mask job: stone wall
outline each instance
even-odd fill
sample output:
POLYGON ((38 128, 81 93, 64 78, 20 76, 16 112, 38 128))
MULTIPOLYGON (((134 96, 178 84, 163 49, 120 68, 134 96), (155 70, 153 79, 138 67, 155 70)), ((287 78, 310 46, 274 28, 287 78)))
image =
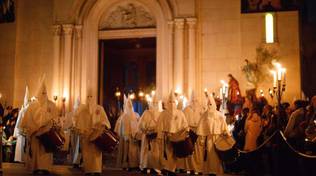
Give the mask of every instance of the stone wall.
MULTIPOLYGON (((0 91, 7 97, 9 102, 13 102, 15 106, 21 106, 23 99, 25 84, 29 85, 31 96, 35 95, 38 84, 39 77, 46 72, 46 81, 49 95, 51 95, 53 59, 53 39, 52 28, 53 24, 64 24, 68 23, 75 24, 79 7, 85 0, 71 0, 67 1, 61 0, 21 0, 17 2, 17 19, 15 23, 0 24, 0 62, 1 66, 0 91)), ((240 1, 234 0, 168 0, 169 5, 175 18, 190 17, 197 17, 197 48, 196 52, 198 63, 201 67, 201 88, 208 87, 213 91, 218 92, 220 87, 220 80, 227 80, 227 74, 232 73, 239 81, 243 91, 247 88, 244 76, 241 72, 241 67, 244 63, 244 59, 252 60, 255 56, 255 50, 264 40, 264 13, 252 14, 240 14, 240 1)), ((300 98, 300 76, 299 45, 298 16, 297 12, 280 12, 275 14, 276 17, 277 37, 278 46, 280 50, 281 62, 287 69, 288 79, 288 86, 286 94, 287 100, 291 101, 293 97, 300 98)), ((265 90, 273 83, 267 82, 258 87, 265 90)), ((95 0, 86 0, 86 4, 93 4, 95 0)))
POLYGON ((46 82, 49 94, 51 89, 53 54, 52 28, 53 16, 53 0, 20 0, 17 5, 17 19, 16 42, 16 54, 14 78, 15 82, 14 89, 14 106, 21 106, 23 100, 26 83, 29 87, 30 93, 31 96, 35 96, 39 82, 39 79, 42 74, 46 74, 46 82))
POLYGON ((15 60, 15 50, 16 28, 16 23, 1 23, 0 26, 0 58, 0 93, 2 94, 2 98, 0 100, 1 103, 6 103, 12 105, 13 100, 14 82, 14 76, 15 66, 14 68, 15 60))
MULTIPOLYGON (((201 44, 202 48, 200 49, 202 62, 202 85, 218 93, 220 86, 220 80, 227 80, 227 74, 231 73, 239 80, 243 95, 245 90, 249 88, 245 78, 241 71, 241 66, 245 64, 244 59, 254 60, 256 55, 256 48, 265 42, 265 13, 243 14, 240 13, 240 1, 234 1, 228 0, 212 2, 205 0, 198 5, 198 10, 200 25, 201 44)), ((300 98, 301 85, 300 76, 299 38, 298 13, 294 11, 292 12, 281 12, 275 13, 276 37, 276 44, 273 45, 279 49, 280 62, 287 70, 287 89, 285 95, 285 101, 291 101, 295 98, 300 98)), ((268 88, 272 87, 272 77, 257 87, 263 89, 265 94, 268 95, 268 88)))

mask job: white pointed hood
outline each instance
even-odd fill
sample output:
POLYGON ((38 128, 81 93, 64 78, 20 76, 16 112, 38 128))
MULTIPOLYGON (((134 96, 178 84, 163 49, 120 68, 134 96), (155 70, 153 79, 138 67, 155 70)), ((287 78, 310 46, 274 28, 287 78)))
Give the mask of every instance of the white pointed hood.
POLYGON ((171 114, 175 114, 173 113, 177 110, 176 101, 173 91, 171 91, 168 98, 167 103, 166 102, 167 108, 166 106, 167 112, 168 110, 171 114))
POLYGON ((43 75, 40 80, 40 84, 37 90, 37 94, 35 95, 38 97, 36 97, 39 103, 42 105, 46 104, 48 100, 47 90, 46 86, 45 81, 46 76, 44 75, 43 75))
POLYGON ((86 104, 89 109, 90 114, 93 114, 94 110, 94 108, 95 108, 97 104, 96 103, 95 96, 94 96, 92 91, 90 88, 87 93, 87 95, 86 104))
POLYGON ((216 103, 214 98, 213 95, 210 95, 208 99, 208 104, 207 108, 208 106, 208 111, 211 112, 216 112, 217 111, 216 108, 216 103))
POLYGON ((187 119, 188 123, 191 128, 195 128, 197 127, 201 117, 202 113, 202 108, 199 102, 195 96, 194 92, 192 91, 189 107, 188 105, 183 111, 187 119))
POLYGON ((227 125, 224 119, 220 116, 219 115, 216 109, 216 103, 213 96, 211 94, 207 99, 207 111, 202 114, 200 122, 197 129, 197 134, 200 135, 204 136, 213 135, 217 135, 228 132, 227 131, 227 125))
POLYGON ((133 106, 132 102, 130 98, 127 98, 125 104, 126 102, 125 107, 125 113, 129 115, 132 115, 134 112, 133 106))
POLYGON ((149 104, 149 110, 159 111, 159 102, 155 94, 152 98, 152 100, 149 104))
POLYGON ((24 100, 23 106, 24 108, 28 106, 29 102, 29 91, 28 86, 26 86, 24 100))

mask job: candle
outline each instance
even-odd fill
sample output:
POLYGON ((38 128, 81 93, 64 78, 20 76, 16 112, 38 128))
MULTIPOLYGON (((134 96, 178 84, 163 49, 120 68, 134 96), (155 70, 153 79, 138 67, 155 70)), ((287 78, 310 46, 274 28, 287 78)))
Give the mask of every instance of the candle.
POLYGON ((287 69, 283 68, 283 83, 285 86, 286 82, 286 70, 287 69))
POLYGON ((133 100, 135 99, 135 94, 133 93, 132 92, 129 96, 130 99, 133 100))
POLYGON ((223 90, 224 89, 220 88, 220 99, 224 98, 223 97, 223 90))
POLYGON ((271 71, 271 72, 273 75, 273 87, 276 87, 276 85, 277 79, 276 81, 277 77, 276 72, 275 71, 271 71))
POLYGON ((279 82, 282 78, 282 69, 280 68, 279 67, 277 71, 277 76, 279 82))
POLYGON ((143 97, 144 95, 144 94, 141 90, 138 95, 139 97, 143 97))

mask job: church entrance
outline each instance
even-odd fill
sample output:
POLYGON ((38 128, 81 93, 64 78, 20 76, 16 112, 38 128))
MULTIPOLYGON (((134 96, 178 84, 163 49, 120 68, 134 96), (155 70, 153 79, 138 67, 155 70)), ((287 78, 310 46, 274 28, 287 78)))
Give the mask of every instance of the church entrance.
POLYGON ((114 117, 119 113, 122 108, 123 100, 123 94, 134 94, 133 98, 134 110, 141 115, 144 110, 146 104, 145 95, 155 89, 156 79, 156 37, 148 37, 144 38, 113 39, 99 40, 99 82, 99 88, 98 92, 99 98, 99 102, 105 109, 108 115, 110 121, 114 124, 117 117, 114 117))

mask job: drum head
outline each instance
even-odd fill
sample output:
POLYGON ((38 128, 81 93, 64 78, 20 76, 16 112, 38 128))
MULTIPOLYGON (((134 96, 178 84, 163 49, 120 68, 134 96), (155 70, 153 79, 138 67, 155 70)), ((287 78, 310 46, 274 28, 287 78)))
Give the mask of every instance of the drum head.
POLYGON ((231 136, 227 135, 223 136, 225 135, 221 135, 215 142, 215 146, 217 150, 224 151, 231 149, 235 144, 236 143, 234 139, 231 136))

